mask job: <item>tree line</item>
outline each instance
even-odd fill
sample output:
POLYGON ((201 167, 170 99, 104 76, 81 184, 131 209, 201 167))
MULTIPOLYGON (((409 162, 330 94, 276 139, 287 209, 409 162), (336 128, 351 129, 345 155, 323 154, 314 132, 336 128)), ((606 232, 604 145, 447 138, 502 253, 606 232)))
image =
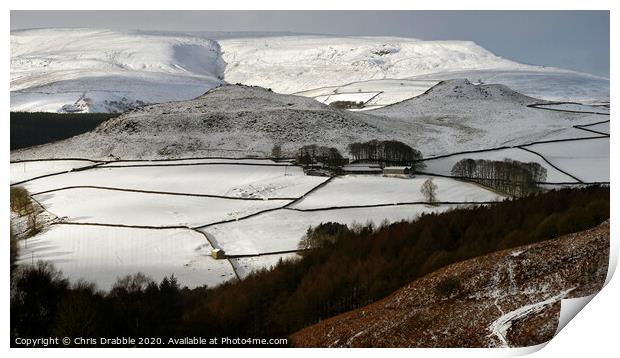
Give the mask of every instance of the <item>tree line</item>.
POLYGON ((296 158, 297 163, 305 166, 320 163, 330 168, 335 168, 348 163, 348 160, 344 158, 336 148, 316 145, 315 143, 310 145, 306 145, 300 148, 297 153, 296 158))
POLYGON ((357 142, 349 144, 348 149, 353 161, 378 163, 383 166, 390 165, 398 165, 415 166, 417 170, 423 166, 421 162, 422 156, 421 152, 400 141, 390 140, 383 141, 375 140, 364 142, 357 142))
POLYGON ((506 159, 502 161, 496 161, 481 159, 476 160, 467 158, 456 162, 450 171, 453 176, 468 178, 473 181, 494 189, 498 191, 514 197, 522 197, 533 193, 539 190, 539 184, 545 181, 547 176, 547 169, 537 163, 533 162, 526 163, 518 161, 506 159))
MULTIPOLYGON (((143 275, 129 276, 117 282, 110 292, 104 293, 85 283, 72 285, 49 265, 41 264, 34 267, 19 267, 11 276, 11 337, 41 337, 51 335, 93 337, 184 337, 189 336, 284 337, 318 321, 377 301, 416 279, 450 264, 501 250, 551 239, 561 235, 590 228, 609 218, 609 187, 594 186, 580 189, 565 189, 534 194, 522 199, 508 200, 491 205, 456 209, 445 213, 423 215, 414 222, 401 222, 377 227, 370 225, 352 227, 340 224, 326 223, 308 231, 304 244, 306 249, 298 260, 280 262, 274 269, 257 271, 241 281, 233 280, 216 287, 180 288, 174 277, 165 279, 159 285, 143 275)), ((459 289, 458 283, 447 282, 437 292, 452 292, 459 289)))

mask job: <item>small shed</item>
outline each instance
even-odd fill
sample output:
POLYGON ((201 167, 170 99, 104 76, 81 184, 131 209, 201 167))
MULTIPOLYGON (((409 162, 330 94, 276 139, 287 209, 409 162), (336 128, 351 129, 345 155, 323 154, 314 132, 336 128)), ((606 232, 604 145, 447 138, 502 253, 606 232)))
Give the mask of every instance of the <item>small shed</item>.
POLYGON ((386 176, 408 176, 413 174, 413 171, 411 167, 401 166, 389 166, 391 167, 387 167, 383 168, 383 175, 386 176))
POLYGON ((211 256, 215 259, 225 259, 226 257, 224 250, 220 249, 212 249, 211 254, 211 256))

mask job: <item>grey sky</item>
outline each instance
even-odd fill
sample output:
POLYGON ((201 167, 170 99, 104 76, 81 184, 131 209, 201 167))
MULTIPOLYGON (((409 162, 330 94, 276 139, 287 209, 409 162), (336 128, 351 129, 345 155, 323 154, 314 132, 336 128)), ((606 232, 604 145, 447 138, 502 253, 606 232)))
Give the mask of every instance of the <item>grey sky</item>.
POLYGON ((117 29, 200 31, 276 31, 349 35, 375 35, 413 37, 428 40, 471 40, 498 55, 524 63, 560 67, 609 77, 610 36, 609 11, 11 11, 11 29, 50 27, 91 27, 117 29))

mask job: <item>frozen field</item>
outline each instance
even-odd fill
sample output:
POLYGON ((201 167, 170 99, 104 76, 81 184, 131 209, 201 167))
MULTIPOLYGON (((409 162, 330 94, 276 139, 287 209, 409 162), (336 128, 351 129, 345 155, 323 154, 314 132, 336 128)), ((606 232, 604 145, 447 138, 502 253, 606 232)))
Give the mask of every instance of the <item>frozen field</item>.
MULTIPOLYGON (((576 182, 573 178, 555 169, 538 156, 534 154, 518 148, 510 148, 500 150, 475 153, 460 154, 442 158, 428 160, 423 162, 428 166, 423 170, 428 173, 447 175, 451 175, 451 170, 455 163, 463 159, 473 159, 500 160, 509 159, 524 162, 535 162, 547 169, 547 177, 546 182, 556 183, 557 182, 576 182)), ((566 146, 577 142, 562 142, 557 144, 566 146)))
POLYGON ((559 104, 541 104, 536 107, 551 109, 567 111, 581 112, 588 113, 594 112, 595 113, 609 114, 611 109, 607 108, 609 107, 588 105, 575 103, 563 103, 559 104))
POLYGON ((102 168, 59 175, 30 182, 23 185, 32 193, 38 193, 49 190, 72 186, 97 186, 139 190, 195 194, 217 195, 243 197, 298 197, 327 178, 305 176, 300 167, 234 165, 222 164, 217 165, 161 166, 130 167, 116 168, 102 168))
POLYGON ((361 92, 357 93, 343 93, 329 94, 315 97, 316 100, 325 104, 328 104, 339 101, 349 101, 357 103, 361 102, 364 103, 368 102, 371 99, 379 94, 378 92, 361 92))
POLYGON ((312 97, 324 103, 324 99, 328 98, 333 101, 337 100, 341 96, 351 96, 357 93, 372 93, 373 97, 367 97, 365 109, 374 109, 391 104, 402 101, 406 99, 420 95, 438 83, 438 81, 426 80, 394 79, 378 79, 373 80, 354 82, 340 86, 324 87, 300 92, 295 94, 312 97))
POLYGON ((281 258, 284 261, 297 259, 301 257, 295 253, 288 253, 284 254, 279 254, 260 256, 250 257, 234 258, 230 260, 240 278, 244 278, 254 271, 257 271, 263 269, 268 269, 276 265, 281 258))
POLYGON ((73 169, 91 166, 97 163, 92 161, 84 160, 55 160, 53 161, 28 161, 12 163, 10 165, 10 179, 11 183, 19 182, 41 176, 55 173, 66 172, 73 169))
MULTIPOLYGON (((420 191, 421 186, 428 177, 420 176, 410 179, 387 177, 372 175, 347 175, 333 180, 325 186, 293 205, 292 208, 303 209, 311 209, 341 206, 348 206, 382 204, 390 204, 400 202, 418 202, 426 200, 420 191)), ((504 199, 492 192, 474 184, 462 182, 454 179, 436 177, 432 179, 437 186, 437 201, 479 202, 499 200, 504 199)))
POLYGON ((592 130, 603 133, 610 134, 610 122, 604 122, 606 123, 602 123, 593 125, 586 126, 583 128, 587 129, 592 130))
POLYGON ((610 181, 610 141, 608 136, 598 139, 580 140, 568 142, 551 143, 537 144, 526 147, 544 156, 552 163, 559 168, 570 173, 579 179, 585 182, 606 182, 610 181))
MULTIPOLYGON (((550 133, 538 139, 537 141, 559 140, 562 139, 570 139, 589 138, 593 137, 602 136, 602 134, 598 134, 577 128, 573 127, 568 127, 570 128, 561 129, 550 133)), ((594 131, 597 126, 592 126, 594 131)), ((591 128, 589 125, 584 128, 591 128)))
POLYGON ((361 224, 372 222, 377 225, 381 224, 384 220, 390 222, 415 219, 424 212, 434 212, 445 211, 451 207, 443 206, 433 207, 425 205, 403 205, 382 207, 343 209, 309 212, 302 212, 294 210, 283 209, 262 214, 242 221, 212 226, 201 230, 209 235, 210 239, 231 255, 242 254, 259 254, 297 249, 298 243, 309 227, 314 227, 321 223, 332 222, 338 222, 349 225, 354 223, 361 224))
POLYGON ((290 201, 272 200, 240 200, 160 194, 144 193, 84 188, 77 188, 41 194, 34 196, 48 211, 71 222, 151 226, 157 227, 178 225, 193 227, 225 220, 236 219, 260 211, 286 205, 290 201))
POLYGON ((174 275, 182 286, 194 287, 204 285, 213 286, 235 277, 231 264, 226 260, 216 260, 210 257, 211 246, 201 234, 186 229, 167 229, 163 230, 102 227, 82 225, 54 225, 36 237, 20 242, 20 263, 42 260, 51 262, 73 282, 83 279, 96 283, 99 288, 108 290, 112 286, 118 277, 141 272, 149 276, 158 282, 166 276, 174 275))

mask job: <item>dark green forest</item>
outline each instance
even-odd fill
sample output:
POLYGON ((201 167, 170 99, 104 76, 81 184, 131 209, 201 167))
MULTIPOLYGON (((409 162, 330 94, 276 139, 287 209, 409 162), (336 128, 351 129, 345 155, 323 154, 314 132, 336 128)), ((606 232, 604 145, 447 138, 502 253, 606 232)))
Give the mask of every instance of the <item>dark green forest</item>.
POLYGON ((101 123, 108 119, 119 115, 112 113, 59 113, 37 112, 10 112, 10 150, 14 150, 47 143, 71 137, 92 130, 101 123))
POLYGON ((308 231, 308 249, 299 260, 282 262, 273 269, 257 272, 240 281, 234 280, 216 287, 181 288, 173 277, 157 283, 140 274, 120 279, 109 293, 99 292, 90 284, 72 285, 49 265, 40 263, 34 267, 19 267, 13 270, 11 285, 11 337, 67 336, 72 337, 182 337, 191 336, 214 337, 285 337, 322 319, 375 302, 416 279, 447 265, 500 250, 551 239, 561 235, 590 228, 609 218, 610 195, 608 187, 593 186, 579 189, 566 189, 533 194, 522 199, 508 200, 490 205, 456 209, 440 214, 423 215, 417 221, 396 223, 375 228, 371 225, 355 228, 333 223, 325 223, 308 231))

